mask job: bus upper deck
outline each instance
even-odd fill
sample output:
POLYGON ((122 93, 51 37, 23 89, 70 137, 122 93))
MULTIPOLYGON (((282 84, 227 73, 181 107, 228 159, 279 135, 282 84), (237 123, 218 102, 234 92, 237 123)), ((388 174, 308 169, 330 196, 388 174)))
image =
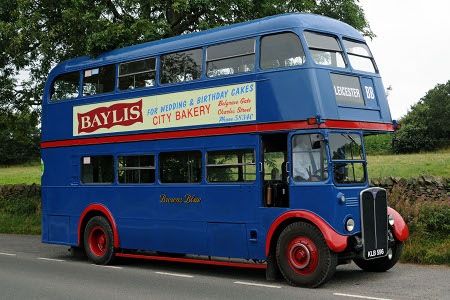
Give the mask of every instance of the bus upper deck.
MULTIPOLYGON (((226 131, 214 129, 233 126, 231 133, 317 127, 357 129, 381 131, 393 131, 392 122, 382 82, 374 60, 361 34, 347 24, 325 17, 307 14, 286 14, 133 46, 107 52, 94 58, 80 57, 58 64, 50 74, 44 91, 42 122, 45 129, 42 134, 43 147, 92 144, 94 140, 87 138, 101 135, 103 139, 95 139, 95 143, 109 143, 112 136, 128 136, 122 141, 132 141, 131 133, 186 131, 186 137, 193 130, 208 127, 210 134, 226 134, 226 131)), ((136 140, 144 138, 141 134, 136 140)))

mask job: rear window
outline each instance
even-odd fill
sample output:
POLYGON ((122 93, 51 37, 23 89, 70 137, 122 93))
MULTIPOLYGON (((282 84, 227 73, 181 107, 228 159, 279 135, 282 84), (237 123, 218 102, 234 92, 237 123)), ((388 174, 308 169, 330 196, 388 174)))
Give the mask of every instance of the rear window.
POLYGON ((313 32, 306 31, 304 34, 306 40, 311 54, 315 63, 321 65, 343 68, 346 67, 341 48, 339 43, 336 37, 331 36, 313 32))
POLYGON ((53 101, 63 100, 76 98, 79 96, 79 92, 80 72, 72 72, 70 73, 64 74, 57 77, 53 83, 50 99, 53 101))
POLYGON ((109 65, 103 66, 98 68, 90 69, 84 71, 83 84, 83 96, 86 96, 112 92, 114 91, 115 79, 115 65, 109 65))
POLYGON ((92 184, 97 183, 107 184, 108 183, 113 183, 114 179, 114 165, 113 156, 107 155, 101 156, 85 156, 81 158, 81 179, 82 183, 92 184))

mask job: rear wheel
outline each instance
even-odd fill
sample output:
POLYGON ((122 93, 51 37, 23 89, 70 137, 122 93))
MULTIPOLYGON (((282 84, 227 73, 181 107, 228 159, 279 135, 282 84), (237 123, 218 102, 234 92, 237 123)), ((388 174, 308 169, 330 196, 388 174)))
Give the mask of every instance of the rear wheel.
POLYGON ((100 216, 96 216, 89 220, 86 226, 84 233, 84 245, 86 254, 90 260, 96 264, 100 264, 105 265, 111 262, 114 256, 113 237, 113 233, 110 225, 105 218, 100 216))
POLYGON ((281 273, 289 284, 296 286, 317 287, 329 280, 335 272, 337 263, 337 255, 329 249, 320 231, 314 226, 308 223, 298 222, 288 225, 282 232, 278 240, 276 252, 276 257, 281 273))
POLYGON ((69 250, 72 257, 76 259, 85 259, 86 257, 86 255, 84 249, 80 247, 71 247, 69 250))
POLYGON ((366 260, 362 258, 355 258, 354 260, 355 264, 362 269, 366 271, 373 272, 384 272, 392 268, 398 261, 401 255, 403 248, 403 243, 399 242, 396 242, 385 257, 378 258, 370 260, 366 260))

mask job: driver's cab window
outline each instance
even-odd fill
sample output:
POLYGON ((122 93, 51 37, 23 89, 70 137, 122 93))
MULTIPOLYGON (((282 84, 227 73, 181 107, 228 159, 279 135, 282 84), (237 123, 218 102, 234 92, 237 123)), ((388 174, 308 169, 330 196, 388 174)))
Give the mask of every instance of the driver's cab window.
POLYGON ((324 140, 322 134, 306 134, 304 135, 297 135, 293 137, 292 144, 293 180, 300 182, 314 182, 323 181, 328 178, 327 163, 327 158, 324 140))

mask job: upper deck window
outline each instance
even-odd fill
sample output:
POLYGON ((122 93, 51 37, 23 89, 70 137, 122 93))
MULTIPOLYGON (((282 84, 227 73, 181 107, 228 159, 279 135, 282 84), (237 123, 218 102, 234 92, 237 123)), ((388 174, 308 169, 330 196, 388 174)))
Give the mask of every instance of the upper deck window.
POLYGON ((306 31, 304 35, 309 47, 312 56, 316 64, 335 67, 345 68, 345 64, 341 48, 338 42, 337 38, 327 35, 306 31))
POLYGON ((202 49, 192 49, 194 50, 183 51, 165 55, 161 57, 161 83, 173 83, 190 81, 195 80, 200 78, 202 70, 201 68, 202 64, 202 49))
POLYGON ((255 66, 255 39, 246 39, 208 47, 207 50, 207 77, 214 77, 249 72, 253 71, 255 66))
POLYGON ((133 89, 137 88, 150 87, 155 85, 155 65, 156 59, 154 58, 147 59, 123 63, 119 65, 119 89, 122 90, 133 89))
POLYGON ((261 53, 260 64, 262 69, 269 69, 287 67, 302 65, 305 60, 305 55, 299 39, 294 33, 281 33, 272 35, 264 36, 261 41, 261 53))
POLYGON ((106 93, 114 91, 115 73, 115 65, 108 65, 97 68, 86 70, 84 71, 83 88, 83 96, 95 95, 96 94, 106 93))
POLYGON ((353 69, 362 71, 375 73, 376 69, 373 57, 368 47, 365 43, 353 41, 344 38, 344 46, 346 49, 351 65, 353 69))
POLYGON ((57 77, 53 83, 50 97, 52 101, 56 101, 60 100, 77 98, 79 95, 79 84, 80 76, 79 72, 72 72, 70 73, 64 74, 57 77))

